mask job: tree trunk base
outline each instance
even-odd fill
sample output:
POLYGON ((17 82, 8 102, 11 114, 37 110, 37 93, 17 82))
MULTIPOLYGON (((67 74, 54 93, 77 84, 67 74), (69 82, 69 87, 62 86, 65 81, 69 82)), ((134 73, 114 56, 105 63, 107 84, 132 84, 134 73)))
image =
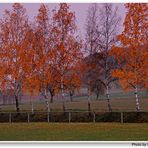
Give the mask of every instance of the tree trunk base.
POLYGON ((88 102, 88 115, 91 116, 91 109, 90 102, 88 102))
POLYGON ((20 112, 18 100, 18 98, 15 94, 16 107, 17 114, 18 113, 20 112))
POLYGON ((108 105, 108 111, 111 112, 112 112, 111 104, 110 103, 110 99, 107 99, 108 105))
POLYGON ((63 111, 64 117, 66 114, 66 109, 64 101, 63 103, 63 111))

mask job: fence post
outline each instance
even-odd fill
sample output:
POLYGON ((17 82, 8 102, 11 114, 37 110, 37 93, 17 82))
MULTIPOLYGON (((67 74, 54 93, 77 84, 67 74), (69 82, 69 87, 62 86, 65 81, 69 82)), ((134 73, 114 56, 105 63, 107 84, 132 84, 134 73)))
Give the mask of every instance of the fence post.
POLYGON ((30 115, 28 111, 28 124, 30 121, 30 115))
POLYGON ((121 112, 121 123, 123 123, 123 112, 121 112))
POLYGON ((11 114, 10 112, 9 115, 9 122, 12 123, 11 114))
POLYGON ((49 124, 49 112, 47 112, 47 120, 49 124))
POLYGON ((93 121, 95 124, 96 120, 96 116, 94 111, 93 113, 93 121))
POLYGON ((71 121, 71 113, 69 111, 69 124, 71 121))

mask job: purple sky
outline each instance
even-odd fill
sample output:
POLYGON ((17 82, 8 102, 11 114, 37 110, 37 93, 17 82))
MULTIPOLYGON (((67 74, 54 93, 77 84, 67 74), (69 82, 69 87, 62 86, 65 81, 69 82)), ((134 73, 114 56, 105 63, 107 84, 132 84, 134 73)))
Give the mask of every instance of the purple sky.
MULTIPOLYGON (((79 35, 82 37, 84 37, 85 33, 85 24, 87 15, 87 11, 90 4, 91 3, 71 3, 70 5, 70 9, 75 12, 76 16, 76 23, 78 27, 79 31, 79 35)), ((39 3, 25 3, 27 4, 23 4, 26 9, 30 19, 31 20, 37 15, 38 9, 40 5, 39 3)), ((117 3, 113 5, 118 6, 119 10, 119 15, 120 15, 122 19, 121 24, 121 31, 123 27, 122 28, 122 23, 125 16, 125 8, 123 3, 119 4, 119 2, 117 5, 117 3)), ((5 4, 0 4, 0 16, 2 15, 4 10, 7 9, 11 9, 12 4, 11 3, 7 3, 5 4)), ((58 8, 58 4, 52 4, 54 3, 50 4, 49 3, 47 4, 50 10, 56 7, 57 8, 58 8)))

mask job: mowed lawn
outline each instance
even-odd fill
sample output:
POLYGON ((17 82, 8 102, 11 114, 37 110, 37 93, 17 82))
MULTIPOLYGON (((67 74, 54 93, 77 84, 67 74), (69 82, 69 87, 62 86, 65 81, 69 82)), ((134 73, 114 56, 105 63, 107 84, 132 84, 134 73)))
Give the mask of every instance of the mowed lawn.
POLYGON ((9 124, 5 123, 1 123, 0 126, 0 140, 3 141, 126 141, 147 141, 148 139, 148 124, 142 123, 137 124, 130 123, 126 124, 114 123, 49 123, 15 123, 9 124))

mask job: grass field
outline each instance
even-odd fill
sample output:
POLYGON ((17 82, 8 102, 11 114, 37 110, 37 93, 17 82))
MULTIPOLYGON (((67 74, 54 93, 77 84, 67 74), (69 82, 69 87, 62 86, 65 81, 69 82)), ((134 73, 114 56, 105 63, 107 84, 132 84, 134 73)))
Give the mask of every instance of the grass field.
POLYGON ((90 123, 74 123, 76 124, 68 123, 56 123, 52 124, 44 123, 28 123, 30 124, 24 123, 15 123, 9 124, 3 123, 5 124, 0 124, 0 141, 137 141, 147 141, 148 139, 148 124, 137 124, 129 123, 131 124, 110 123, 98 123, 94 124, 90 123))
MULTIPOLYGON (((121 99, 110 99, 111 104, 113 111, 136 111, 136 107, 135 98, 123 98, 121 99)), ((88 108, 87 100, 78 100, 80 101, 75 101, 71 102, 69 101, 65 102, 66 109, 69 110, 87 110, 88 108)), ((107 100, 105 99, 101 99, 99 100, 95 100, 91 101, 91 110, 96 111, 108 111, 108 107, 107 100)), ((140 104, 140 106, 141 110, 146 111, 148 111, 148 98, 139 98, 140 104)), ((58 101, 50 104, 50 108, 54 111, 58 110, 62 110, 62 102, 58 101)), ((46 103, 44 102, 40 103, 34 103, 34 108, 35 110, 46 111, 46 103)), ((3 111, 15 111, 15 105, 5 105, 1 106, 2 110, 3 111)), ((29 103, 25 103, 27 104, 20 104, 20 110, 25 111, 31 110, 31 104, 29 103)))

